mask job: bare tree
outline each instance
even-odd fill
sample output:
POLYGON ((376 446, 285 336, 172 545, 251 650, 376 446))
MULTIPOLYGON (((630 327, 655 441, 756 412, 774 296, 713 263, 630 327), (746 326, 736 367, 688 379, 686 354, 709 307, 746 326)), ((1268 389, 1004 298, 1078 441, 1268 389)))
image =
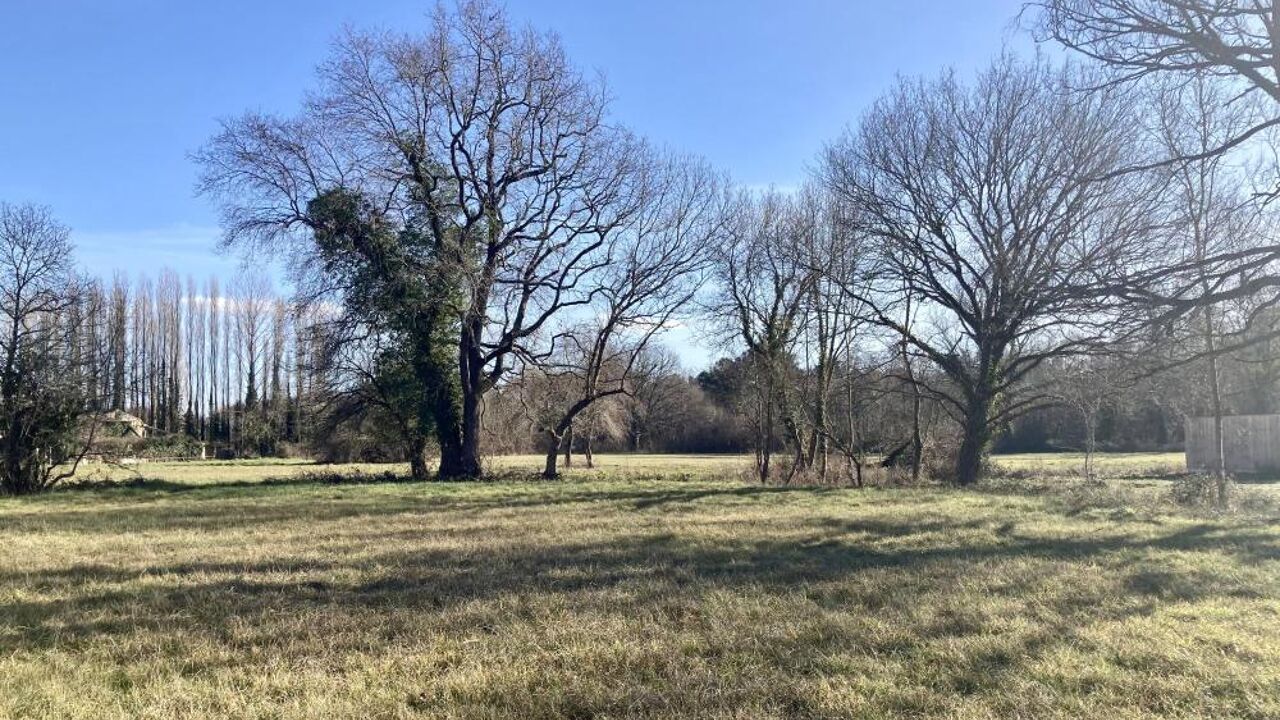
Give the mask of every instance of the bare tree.
POLYGON ((260 272, 247 272, 239 275, 232 289, 233 299, 232 314, 234 318, 238 380, 243 392, 238 427, 241 449, 263 454, 273 451, 275 436, 266 422, 266 397, 263 389, 269 379, 265 365, 269 348, 273 297, 270 278, 260 272))
POLYGON ((683 409, 680 405, 682 399, 678 391, 673 388, 673 381, 682 382, 678 377, 674 377, 679 364, 678 358, 665 346, 654 344, 644 352, 652 357, 639 361, 644 367, 658 369, 658 371, 635 375, 631 391, 625 399, 627 445, 632 452, 641 452, 652 436, 661 436, 665 427, 679 416, 683 409))
POLYGON ((1148 261, 1143 245, 1153 214, 1143 175, 1111 173, 1129 163, 1131 119, 1123 102, 1107 90, 1081 97, 1068 92, 1068 76, 1042 63, 1026 64, 1004 57, 967 87, 948 74, 936 82, 904 81, 870 111, 858 128, 827 149, 822 172, 829 186, 858 211, 850 221, 880 245, 880 288, 858 293, 879 324, 897 334, 943 372, 947 382, 931 388, 958 420, 963 432, 954 467, 955 481, 965 485, 975 483, 997 426, 1045 399, 1037 394, 1015 397, 1024 378, 1047 359, 1081 351, 1116 329, 1126 317, 1109 286, 1148 261), (918 325, 907 327, 896 308, 905 294, 918 304, 918 325))
POLYGON ((239 275, 233 286, 233 311, 237 337, 237 344, 243 354, 245 373, 241 380, 243 384, 243 400, 246 412, 256 412, 261 398, 259 383, 264 343, 267 339, 268 324, 271 307, 271 294, 270 280, 262 273, 248 272, 239 275))
MULTIPOLYGON (((1272 2, 1229 2, 1221 0, 1041 0, 1029 4, 1038 11, 1034 19, 1040 37, 1058 42, 1116 70, 1113 81, 1125 82, 1157 74, 1197 74, 1222 79, 1236 85, 1245 94, 1263 94, 1280 104, 1280 59, 1277 55, 1276 10, 1272 2)), ((1176 156, 1193 157, 1230 148, 1280 122, 1279 116, 1243 125, 1206 150, 1176 156)))
POLYGON ((522 352, 523 361, 543 366, 548 373, 572 378, 562 404, 542 428, 547 438, 545 477, 556 477, 556 454, 578 417, 605 399, 631 393, 633 375, 656 370, 643 365, 653 341, 677 319, 703 284, 710 248, 725 227, 728 205, 722 184, 704 165, 675 158, 657 161, 636 176, 633 193, 641 199, 638 210, 608 234, 599 269, 585 280, 590 286, 589 297, 582 314, 590 316, 555 332, 548 353, 522 352))
POLYGON ((87 399, 77 379, 81 359, 75 356, 77 287, 68 230, 54 219, 47 209, 31 205, 13 206, 0 203, 0 362, 0 419, 3 459, 0 484, 8 493, 21 494, 42 491, 73 475, 91 442, 96 423, 85 423, 87 399))
MULTIPOLYGON (((1207 263, 1210 257, 1239 253, 1267 235, 1265 208, 1252 200, 1245 189, 1250 172, 1242 165, 1232 162, 1231 156, 1213 151, 1242 132, 1252 119, 1249 107, 1201 72, 1184 81, 1167 79, 1156 87, 1157 136, 1167 155, 1192 159, 1169 166, 1167 188, 1173 221, 1170 225, 1177 262, 1192 267, 1202 298, 1249 281, 1265 267, 1240 273, 1215 287, 1207 263)), ((1217 479, 1217 502, 1226 504, 1228 485, 1222 421, 1224 408, 1221 348, 1239 344, 1245 331, 1253 324, 1250 317, 1233 333, 1227 324, 1228 307, 1207 302, 1190 313, 1191 324, 1196 327, 1179 355, 1200 358, 1210 396, 1210 411, 1214 420, 1214 473, 1217 479)))
POLYGON ((168 433, 174 433, 180 431, 182 374, 182 281, 175 271, 164 269, 160 274, 156 288, 155 303, 155 325, 157 329, 157 368, 158 418, 154 423, 168 433))
POLYGON ((112 389, 110 406, 112 410, 123 411, 129 398, 128 378, 129 360, 129 318, 128 314, 130 291, 127 277, 117 272, 114 278, 111 291, 110 338, 111 385, 112 389))
POLYGON ((440 474, 446 477, 479 476, 482 397, 509 372, 522 346, 544 333, 553 317, 589 301, 584 279, 602 265, 606 231, 627 219, 636 203, 625 188, 642 145, 606 122, 604 89, 572 67, 555 37, 512 27, 500 7, 478 0, 462 4, 454 15, 440 9, 426 35, 347 34, 321 72, 322 87, 295 121, 251 115, 230 123, 197 157, 205 168, 201 188, 222 198, 227 237, 234 242, 295 240, 289 245, 307 252, 309 202, 338 188, 354 191, 371 202, 385 221, 411 224, 424 241, 414 259, 451 284, 446 310, 456 319, 457 418, 442 417, 436 428, 442 451, 440 474))
POLYGON ((289 367, 287 356, 289 308, 284 300, 276 298, 272 307, 270 370, 270 394, 267 401, 272 431, 277 437, 281 437, 284 430, 286 412, 288 403, 289 367))
POLYGON ((1136 375, 1122 352, 1060 358, 1048 363, 1046 367, 1052 377, 1050 392, 1057 401, 1066 405, 1078 414, 1083 428, 1083 456, 1082 475, 1087 481, 1098 477, 1095 462, 1098 443, 1098 422, 1103 409, 1119 395, 1136 375))
POLYGON ((218 418, 223 417, 220 412, 219 395, 219 340, 221 332, 221 309, 222 301, 217 276, 211 276, 206 283, 206 301, 208 305, 207 333, 208 337, 208 370, 209 384, 208 403, 209 413, 212 420, 209 435, 210 439, 220 432, 218 418))
POLYGON ((809 233, 808 219, 793 199, 774 191, 755 197, 742 197, 726 241, 716 246, 716 277, 720 294, 711 304, 712 315, 723 323, 725 334, 746 347, 756 388, 756 406, 753 419, 756 430, 756 471, 762 483, 770 480, 772 451, 779 422, 794 458, 787 479, 806 466, 804 427, 798 414, 794 387, 795 345, 803 330, 803 313, 820 276, 819 271, 806 262, 801 246, 809 233))
MULTIPOLYGON (((229 306, 222 314, 222 377, 222 403, 226 438, 232 449, 236 447, 239 418, 234 409, 239 403, 231 388, 238 387, 239 376, 232 378, 232 356, 241 354, 233 350, 240 345, 233 342, 235 315, 233 308, 229 306)), ((229 302, 233 299, 228 297, 229 302)))
POLYGON ((198 397, 196 373, 198 369, 198 362, 196 354, 198 306, 198 299, 195 279, 188 274, 186 282, 186 296, 183 303, 185 332, 184 331, 185 348, 184 353, 186 378, 185 387, 185 407, 183 423, 183 431, 190 437, 198 437, 198 397))
MULTIPOLYGON (((1280 36, 1275 3, 1208 0, 1039 0, 1028 5, 1036 11, 1032 19, 1041 39, 1053 40, 1094 60, 1110 72, 1104 83, 1114 86, 1159 78, 1174 83, 1192 81, 1216 86, 1217 98, 1229 104, 1236 119, 1228 132, 1215 133, 1212 144, 1183 144, 1151 162, 1135 163, 1109 171, 1117 174, 1204 160, 1257 146, 1270 155, 1274 184, 1276 148, 1272 129, 1280 125, 1280 36)), ((1203 307, 1273 291, 1280 286, 1280 243, 1258 241, 1232 251, 1187 259, 1160 270, 1157 277, 1140 277, 1132 298, 1158 310, 1165 322, 1203 307), (1250 281, 1220 288, 1241 272, 1251 274, 1250 281), (1181 282, 1160 282, 1175 277, 1181 282)), ((1259 193, 1266 202, 1280 195, 1280 184, 1259 193)), ((1255 342, 1267 342, 1277 334, 1255 335, 1255 342)))
POLYGON ((869 253, 862 239, 842 216, 846 209, 823 188, 809 184, 794 199, 795 224, 792 231, 797 235, 792 249, 800 255, 794 261, 814 274, 809 286, 809 294, 801 308, 800 333, 796 353, 804 368, 800 390, 803 411, 797 415, 807 426, 808 439, 803 465, 816 469, 820 481, 827 480, 829 455, 832 449, 838 450, 855 472, 864 449, 855 431, 853 417, 838 418, 833 410, 839 385, 843 387, 846 413, 852 414, 858 404, 854 397, 861 372, 854 360, 865 324, 864 310, 856 292, 847 289, 867 285, 871 268, 868 264, 869 253))

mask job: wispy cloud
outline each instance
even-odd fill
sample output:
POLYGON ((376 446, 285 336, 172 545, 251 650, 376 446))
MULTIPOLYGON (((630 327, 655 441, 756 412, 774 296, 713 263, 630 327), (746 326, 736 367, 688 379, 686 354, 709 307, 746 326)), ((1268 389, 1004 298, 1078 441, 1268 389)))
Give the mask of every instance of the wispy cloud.
POLYGON ((231 253, 220 252, 217 245, 222 232, 216 227, 181 224, 165 227, 133 230, 93 231, 73 231, 72 238, 77 247, 77 254, 84 269, 95 276, 108 277, 116 271, 124 271, 132 275, 146 274, 153 277, 166 268, 171 269, 183 276, 190 275, 200 278, 213 274, 227 277, 238 271, 241 265, 239 258, 231 253))

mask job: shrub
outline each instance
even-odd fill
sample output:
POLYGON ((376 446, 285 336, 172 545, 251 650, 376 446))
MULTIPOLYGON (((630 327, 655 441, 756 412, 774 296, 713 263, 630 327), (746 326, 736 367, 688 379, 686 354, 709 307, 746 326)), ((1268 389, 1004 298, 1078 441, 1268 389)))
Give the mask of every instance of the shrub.
MULTIPOLYGON (((1182 506, 1201 507, 1215 504, 1217 499, 1217 480, 1214 476, 1199 474, 1188 474, 1180 477, 1173 482, 1170 488, 1170 494, 1174 502, 1182 506)), ((1228 483, 1234 484, 1229 478, 1228 483)))
POLYGON ((287 476, 269 478, 263 481, 263 485, 282 485, 305 484, 333 485, 394 483, 408 481, 407 476, 390 471, 376 472, 365 472, 358 469, 349 470, 325 470, 308 472, 287 476))

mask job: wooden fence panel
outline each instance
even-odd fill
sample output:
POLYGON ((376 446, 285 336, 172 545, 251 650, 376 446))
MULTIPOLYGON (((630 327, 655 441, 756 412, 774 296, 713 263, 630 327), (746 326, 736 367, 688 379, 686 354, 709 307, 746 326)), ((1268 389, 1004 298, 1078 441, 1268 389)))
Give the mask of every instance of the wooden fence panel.
MULTIPOLYGON (((1235 473, 1251 473, 1274 472, 1280 470, 1280 415, 1243 415, 1223 417, 1224 452, 1227 472, 1235 473)), ((1186 456, 1188 470, 1195 472, 1211 472, 1215 466, 1214 433, 1214 422, 1212 417, 1188 418, 1186 429, 1186 456)))

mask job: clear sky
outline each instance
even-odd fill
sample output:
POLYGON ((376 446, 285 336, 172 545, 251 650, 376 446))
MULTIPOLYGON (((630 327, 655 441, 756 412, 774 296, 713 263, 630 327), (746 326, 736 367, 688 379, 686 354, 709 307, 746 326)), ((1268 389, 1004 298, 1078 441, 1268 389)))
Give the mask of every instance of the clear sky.
MULTIPOLYGON (((287 113, 295 109, 334 33, 343 26, 421 28, 434 3, 417 0, 219 0, 204 2, 165 0, 3 0, 0 4, 0 200, 47 204, 72 231, 87 269, 107 276, 115 269, 154 274, 164 265, 197 277, 234 272, 237 259, 215 255, 217 216, 210 202, 193 194, 196 171, 188 156, 214 132, 217 119, 250 110, 287 113)), ((1022 0, 509 0, 512 17, 559 33, 571 57, 582 67, 604 73, 614 97, 614 117, 661 144, 702 155, 744 185, 798 185, 819 148, 844 128, 899 75, 934 74, 949 66, 966 73, 989 62, 1006 43, 1025 50, 1030 44, 1012 25, 1022 0)))

